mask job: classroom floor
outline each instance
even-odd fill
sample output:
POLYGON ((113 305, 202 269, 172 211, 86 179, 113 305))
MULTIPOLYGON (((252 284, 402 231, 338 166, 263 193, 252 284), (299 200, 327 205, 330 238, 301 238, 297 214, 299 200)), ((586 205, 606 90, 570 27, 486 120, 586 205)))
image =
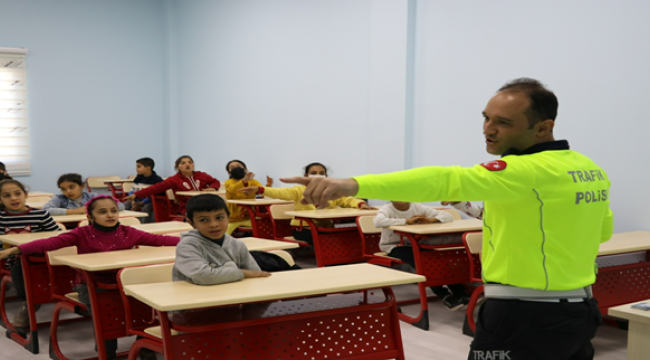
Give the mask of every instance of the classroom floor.
MULTIPOLYGON (((401 323, 402 335, 406 358, 410 360, 449 359, 466 359, 471 338, 462 334, 461 329, 464 317, 464 311, 450 312, 438 301, 432 301, 429 305, 430 331, 423 331, 409 324, 401 323)), ((60 341, 63 352, 73 359, 80 359, 96 356, 92 334, 92 327, 90 322, 82 322, 63 325, 59 333, 60 341)), ((627 332, 611 326, 604 325, 600 327, 597 335, 593 342, 596 349, 595 360, 626 360, 627 332)), ((39 338, 41 350, 40 354, 34 355, 23 349, 18 345, 4 336, 0 336, 1 359, 21 360, 36 359, 49 359, 48 349, 49 339, 49 333, 45 327, 39 331, 39 338)), ((417 287, 412 285, 394 287, 395 294, 400 299, 417 298, 417 287)), ((38 321, 50 321, 53 305, 44 305, 38 313, 38 321)), ((127 351, 134 340, 134 337, 119 340, 119 351, 127 351)), ((316 266, 314 260, 308 258, 297 261, 298 265, 304 268, 316 266)), ((402 311, 411 314, 416 314, 418 305, 402 306, 402 311)), ((18 309, 18 303, 14 301, 8 304, 8 311, 11 315, 18 309)), ((158 359, 163 359, 161 354, 158 359)))

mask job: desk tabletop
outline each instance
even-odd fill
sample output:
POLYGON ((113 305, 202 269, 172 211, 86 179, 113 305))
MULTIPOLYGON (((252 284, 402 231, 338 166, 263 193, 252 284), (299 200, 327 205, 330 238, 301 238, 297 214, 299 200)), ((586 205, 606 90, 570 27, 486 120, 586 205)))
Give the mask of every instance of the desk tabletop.
POLYGON ((220 196, 224 197, 226 193, 224 189, 224 191, 218 190, 220 191, 213 191, 215 192, 209 191, 181 191, 175 192, 176 195, 187 196, 191 197, 204 194, 208 194, 220 196))
POLYGON ((423 235, 447 233, 455 232, 476 231, 482 230, 483 225, 481 220, 475 219, 465 219, 461 220, 457 220, 447 223, 426 224, 420 225, 413 225, 391 226, 388 228, 397 231, 419 235, 423 235))
POLYGON ((639 251, 650 250, 650 231, 635 231, 631 232, 627 232, 614 234, 610 240, 601 244, 598 255, 600 256, 605 255, 619 254, 639 251))
POLYGON ((209 286, 195 285, 185 281, 152 284, 130 285, 125 287, 126 294, 132 296, 156 309, 163 311, 168 311, 274 300, 305 296, 378 288, 388 286, 415 283, 425 281, 425 277, 388 268, 367 264, 347 265, 306 269, 292 271, 276 272, 269 277, 263 278, 247 278, 238 282, 209 286))
POLYGON ((640 301, 638 302, 621 305, 614 307, 608 308, 608 315, 617 317, 629 320, 643 323, 650 324, 650 311, 647 311, 636 309, 631 308, 632 305, 643 302, 647 302, 650 303, 650 299, 648 300, 640 301))
POLYGON ((42 209, 43 207, 48 201, 30 201, 29 197, 27 200, 26 198, 26 205, 33 208, 38 209, 42 209))
MULTIPOLYGON (((52 216, 53 220, 57 222, 67 223, 70 222, 77 222, 87 220, 87 216, 84 214, 77 214, 75 215, 66 215, 52 216)), ((119 217, 145 217, 150 216, 145 212, 141 212, 135 211, 125 210, 119 212, 119 217)))
POLYGON ((181 222, 177 221, 169 221, 165 222, 151 223, 135 225, 130 226, 139 230, 154 234, 163 234, 178 233, 188 231, 192 229, 192 226, 188 223, 181 222))
POLYGON ((286 249, 297 248, 300 246, 296 243, 289 242, 273 240, 251 237, 246 237, 244 238, 239 238, 247 247, 249 251, 261 251, 281 249, 286 249))
POLYGON ((39 191, 28 191, 28 196, 35 197, 46 196, 50 196, 48 197, 54 196, 54 193, 45 192, 39 191))
POLYGON ((379 210, 365 210, 350 208, 337 208, 335 209, 307 210, 291 211, 285 212, 286 215, 300 218, 323 219, 346 218, 361 216, 366 215, 375 215, 379 210))
POLYGON ((176 246, 170 246, 168 247, 144 247, 136 249, 121 250, 104 252, 87 254, 71 255, 55 256, 59 263, 83 270, 90 271, 96 271, 115 270, 131 266, 136 266, 158 264, 172 262, 175 260, 176 246))
POLYGON ((132 182, 135 180, 133 179, 106 179, 102 180, 99 180, 105 183, 119 183, 132 182))
POLYGON ((268 198, 263 198, 261 199, 245 199, 231 200, 227 200, 227 203, 237 204, 240 205, 266 205, 283 204, 292 203, 292 201, 281 200, 268 198))
POLYGON ((68 231, 49 231, 45 232, 39 232, 22 234, 18 234, 0 235, 0 241, 14 246, 21 245, 34 241, 48 238, 60 235, 68 231))

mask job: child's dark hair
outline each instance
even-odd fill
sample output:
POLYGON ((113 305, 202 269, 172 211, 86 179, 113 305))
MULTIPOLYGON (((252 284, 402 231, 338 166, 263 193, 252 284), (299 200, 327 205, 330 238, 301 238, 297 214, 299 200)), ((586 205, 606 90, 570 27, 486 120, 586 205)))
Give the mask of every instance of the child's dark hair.
POLYGON ((72 173, 68 173, 60 176, 57 181, 57 186, 59 186, 64 182, 72 182, 78 184, 78 185, 83 187, 83 180, 81 175, 80 174, 72 173))
POLYGON ((212 211, 225 210, 228 216, 230 216, 230 212, 224 199, 219 196, 215 195, 207 194, 201 194, 193 197, 189 199, 186 205, 186 215, 189 220, 193 221, 193 216, 195 212, 208 212, 212 211))
POLYGON ((136 159, 136 163, 140 164, 145 167, 150 167, 153 171, 155 164, 154 160, 148 157, 144 157, 146 158, 141 158, 137 160, 136 159))
POLYGON ((2 172, 6 171, 6 167, 4 163, 2 162, 0 162, 0 172, 2 172))
POLYGON ((311 167, 316 166, 320 166, 324 168, 327 175, 328 170, 326 166, 323 164, 319 162, 314 162, 309 164, 303 169, 305 170, 304 174, 306 177, 309 173, 311 167))
POLYGON ((9 179, 13 179, 12 177, 7 174, 5 174, 6 170, 6 167, 4 163, 2 162, 0 162, 0 181, 2 180, 9 179))
POLYGON ((242 164, 244 168, 247 168, 246 164, 243 161, 239 160, 232 160, 227 163, 226 168, 227 172, 230 172, 229 165, 234 162, 237 162, 242 164))
POLYGON ((191 156, 187 155, 182 155, 184 156, 180 156, 175 162, 175 164, 174 168, 177 169, 178 169, 178 167, 182 161, 183 159, 187 158, 194 162, 193 158, 191 156))
MULTIPOLYGON (((0 181, 0 193, 5 185, 13 184, 17 186, 25 193, 27 193, 27 191, 24 185, 20 182, 16 180, 10 179, 7 179, 0 181)), ((0 208, 4 208, 4 206, 0 201, 0 208)))

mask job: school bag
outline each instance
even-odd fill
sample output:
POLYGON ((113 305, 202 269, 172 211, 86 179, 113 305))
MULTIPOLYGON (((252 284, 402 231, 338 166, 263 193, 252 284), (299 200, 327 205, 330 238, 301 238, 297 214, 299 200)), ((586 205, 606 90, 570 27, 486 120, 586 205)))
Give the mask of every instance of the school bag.
POLYGON ((250 251, 250 253, 253 257, 257 263, 261 270, 271 272, 301 269, 299 266, 294 264, 292 267, 288 262, 281 257, 275 254, 263 251, 250 251))

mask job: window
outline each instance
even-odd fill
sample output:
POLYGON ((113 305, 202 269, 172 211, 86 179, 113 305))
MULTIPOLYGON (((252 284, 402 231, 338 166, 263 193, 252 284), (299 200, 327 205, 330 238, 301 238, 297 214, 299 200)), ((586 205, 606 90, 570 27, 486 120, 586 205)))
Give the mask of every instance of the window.
POLYGON ((19 48, 0 48, 0 161, 5 164, 10 175, 31 175, 27 95, 25 57, 27 50, 19 48))

